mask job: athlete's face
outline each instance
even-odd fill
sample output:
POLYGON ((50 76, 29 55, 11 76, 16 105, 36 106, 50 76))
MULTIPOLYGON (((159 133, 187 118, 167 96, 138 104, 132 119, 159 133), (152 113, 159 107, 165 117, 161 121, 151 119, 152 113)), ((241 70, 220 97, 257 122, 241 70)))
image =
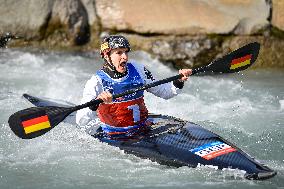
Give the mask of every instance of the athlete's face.
MULTIPOLYGON (((128 60, 128 49, 126 48, 119 48, 111 50, 110 54, 110 58, 112 62, 112 63, 118 72, 123 73, 126 71, 126 64, 128 60)), ((107 59, 108 61, 110 60, 108 59, 107 59)))

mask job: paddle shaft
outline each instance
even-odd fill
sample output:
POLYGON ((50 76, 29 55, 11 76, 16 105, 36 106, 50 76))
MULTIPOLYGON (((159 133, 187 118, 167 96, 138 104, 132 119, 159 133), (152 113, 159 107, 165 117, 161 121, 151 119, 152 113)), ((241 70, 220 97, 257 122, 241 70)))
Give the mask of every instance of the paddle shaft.
MULTIPOLYGON (((196 75, 194 74, 205 72, 226 73, 232 73, 240 71, 245 69, 249 67, 256 59, 258 55, 260 44, 256 42, 254 42, 240 48, 228 54, 221 58, 216 60, 205 66, 193 69, 192 70, 192 74, 190 75, 196 75), (248 54, 253 55, 251 60, 249 64, 245 66, 241 66, 236 69, 231 69, 230 66, 233 59, 236 59, 243 56, 248 54)), ((151 83, 142 86, 131 90, 126 91, 122 93, 113 95, 113 99, 117 98, 140 91, 163 84, 180 79, 181 79, 183 75, 179 73, 179 75, 174 76, 164 79, 151 83)), ((104 101, 100 99, 96 99, 94 100, 90 100, 92 101, 70 108, 69 107, 70 112, 76 111, 84 108, 92 106, 97 105, 103 102, 104 101)))
MULTIPOLYGON (((72 107, 59 107, 55 106, 41 107, 35 107, 29 108, 16 112, 10 116, 8 121, 10 127, 15 134, 21 138, 25 139, 29 139, 37 137, 42 135, 47 132, 53 128, 66 118, 71 113, 81 109, 93 106, 97 106, 104 101, 100 99, 96 99, 91 101, 84 104, 72 107), (32 125, 33 131, 27 131, 23 126, 23 122, 30 122, 36 120, 41 120, 41 116, 48 116, 48 121, 38 123, 47 123, 43 126, 50 126, 48 127, 42 127, 38 128, 38 124, 32 125)), ((197 68, 192 70, 192 75, 199 73, 207 72, 218 73, 233 73, 241 71, 248 68, 250 66, 256 61, 260 47, 260 43, 254 42, 240 48, 218 59, 203 67, 197 68)), ((157 81, 126 91, 122 93, 113 95, 113 99, 121 97, 140 91, 163 84, 177 80, 182 78, 183 76, 181 74, 157 81)))
MULTIPOLYGON (((127 95, 140 91, 163 84, 180 79, 184 76, 181 74, 178 75, 174 76, 164 79, 154 82, 144 85, 140 87, 135 88, 124 92, 122 93, 113 95, 113 99, 115 99, 127 95)), ((95 99, 97 100, 93 100, 84 104, 73 107, 73 111, 75 111, 88 107, 98 104, 102 103, 104 101, 100 99, 95 99)), ((193 72, 196 73, 198 72, 193 72)))
MULTIPOLYGON (((260 44, 256 43, 251 43, 237 50, 230 53, 222 58, 216 60, 205 66, 192 69, 192 74, 190 75, 196 75, 194 74, 205 72, 226 73, 233 73, 245 69, 251 65, 256 59, 258 54, 260 44), (233 59, 240 57, 243 53, 248 54, 246 53, 253 54, 254 54, 252 61, 251 59, 251 64, 250 64, 245 67, 241 67, 237 69, 231 70, 230 65, 233 59)), ((164 79, 151 83, 142 86, 131 90, 126 91, 122 93, 113 95, 113 99, 117 98, 143 90, 173 81, 177 80, 182 78, 184 76, 181 74, 174 76, 164 79)), ((100 99, 96 99, 81 105, 75 106, 72 110, 74 111, 102 103, 104 101, 100 99)))

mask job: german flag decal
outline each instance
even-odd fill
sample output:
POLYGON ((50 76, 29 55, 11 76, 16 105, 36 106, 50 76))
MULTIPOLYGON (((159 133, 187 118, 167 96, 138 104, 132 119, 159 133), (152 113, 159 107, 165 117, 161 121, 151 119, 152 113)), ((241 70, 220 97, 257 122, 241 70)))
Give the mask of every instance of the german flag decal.
POLYGON ((22 125, 26 134, 32 133, 34 132, 48 128, 52 127, 51 126, 47 115, 46 114, 44 115, 32 118, 22 121, 22 125))
POLYGON ((237 69, 237 68, 245 66, 250 64, 251 62, 252 54, 250 54, 245 56, 232 60, 230 68, 231 70, 233 69, 237 69))

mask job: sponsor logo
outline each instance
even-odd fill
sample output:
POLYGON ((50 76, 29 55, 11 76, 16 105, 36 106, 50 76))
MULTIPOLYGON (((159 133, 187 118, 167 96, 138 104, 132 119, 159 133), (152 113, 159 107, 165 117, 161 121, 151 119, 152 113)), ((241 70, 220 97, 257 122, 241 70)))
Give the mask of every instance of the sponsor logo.
POLYGON ((101 51, 103 51, 109 48, 109 46, 107 42, 106 42, 102 44, 101 47, 101 51))
POLYGON ((218 142, 209 143, 193 149, 190 151, 197 155, 207 160, 209 160, 225 154, 227 154, 236 151, 236 149, 235 149, 229 145, 220 141, 216 141, 218 142))

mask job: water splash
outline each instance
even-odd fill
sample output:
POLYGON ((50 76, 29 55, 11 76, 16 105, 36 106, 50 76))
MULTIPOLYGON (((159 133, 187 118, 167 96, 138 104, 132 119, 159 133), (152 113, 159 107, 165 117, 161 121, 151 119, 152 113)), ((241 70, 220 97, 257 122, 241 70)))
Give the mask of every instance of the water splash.
MULTIPOLYGON (((283 153, 284 155, 283 138, 284 131, 283 122, 284 97, 283 82, 284 74, 276 71, 272 72, 260 71, 243 72, 242 75, 236 74, 196 77, 192 77, 186 84, 181 94, 175 98, 166 101, 149 94, 145 96, 147 106, 151 112, 170 115, 196 122, 230 140, 253 156, 257 157, 279 172, 278 176, 267 182, 255 182, 242 179, 238 172, 224 171, 215 170, 207 167, 200 167, 196 169, 186 167, 174 168, 160 165, 149 160, 143 160, 132 155, 129 155, 118 149, 99 142, 97 140, 71 125, 61 124, 45 135, 34 140, 22 140, 18 138, 11 132, 7 122, 9 114, 32 105, 20 98, 23 93, 29 93, 40 96, 65 100, 78 104, 80 100, 85 83, 102 64, 99 56, 92 54, 70 54, 38 52, 31 52, 5 49, 0 55, 0 104, 1 108, 0 121, 1 126, 0 143, 0 182, 1 188, 15 188, 15 185, 24 188, 88 188, 92 187, 105 188, 172 188, 176 187, 183 188, 227 188, 231 187, 248 188, 254 188, 279 187, 283 186, 284 170, 283 153)), ((159 80, 177 74, 177 71, 162 64, 145 52, 134 52, 132 60, 146 65, 159 80)))

